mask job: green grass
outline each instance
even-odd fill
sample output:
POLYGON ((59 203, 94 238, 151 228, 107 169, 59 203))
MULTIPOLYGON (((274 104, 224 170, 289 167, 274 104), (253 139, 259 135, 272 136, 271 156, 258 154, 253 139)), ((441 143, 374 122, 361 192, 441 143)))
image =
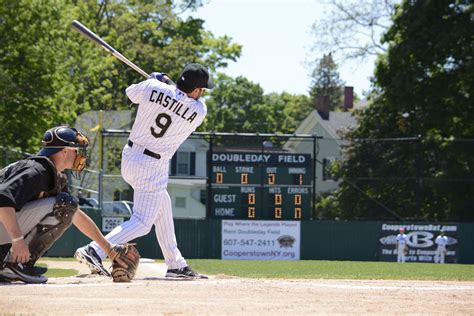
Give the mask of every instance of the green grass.
POLYGON ((201 273, 213 275, 222 274, 250 278, 285 278, 308 279, 382 279, 405 280, 457 280, 470 281, 474 280, 474 265, 449 264, 443 265, 438 265, 430 263, 407 263, 403 264, 388 262, 363 262, 341 261, 311 261, 307 260, 297 261, 245 261, 223 260, 188 260, 190 265, 196 270, 201 273))
MULTIPOLYGON (((48 268, 48 270, 45 275, 45 276, 50 277, 69 277, 77 275, 80 271, 73 269, 64 269, 52 268, 48 268)), ((41 262, 37 265, 43 267, 47 267, 47 265, 41 262)), ((54 260, 57 261, 67 261, 65 260, 54 260)), ((71 259, 67 259, 68 261, 71 259)), ((48 260, 50 260, 49 257, 48 260)))
MULTIPOLYGON (((243 261, 231 260, 213 260, 196 259, 187 260, 191 267, 200 273, 212 275, 224 275, 248 278, 272 278, 305 279, 364 279, 369 280, 373 279, 396 280, 443 280, 474 281, 474 265, 452 264, 439 265, 430 263, 407 263, 403 264, 388 262, 365 262, 343 261, 311 261, 307 260, 295 261, 261 261, 247 260, 243 261)), ((50 269, 45 276, 52 277, 65 277, 77 275, 78 271, 71 269, 50 269)), ((73 261, 73 258, 47 258, 47 260, 62 261, 73 261)), ((162 259, 156 261, 162 263, 162 259)))

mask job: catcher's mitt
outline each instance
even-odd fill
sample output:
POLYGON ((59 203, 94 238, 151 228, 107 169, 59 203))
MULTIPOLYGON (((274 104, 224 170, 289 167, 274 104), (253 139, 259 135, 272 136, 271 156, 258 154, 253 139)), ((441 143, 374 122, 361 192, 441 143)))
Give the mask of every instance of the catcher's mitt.
POLYGON ((126 244, 118 244, 113 247, 109 253, 109 257, 112 261, 112 270, 111 274, 114 282, 130 282, 134 277, 138 267, 140 256, 134 244, 124 243, 126 244))

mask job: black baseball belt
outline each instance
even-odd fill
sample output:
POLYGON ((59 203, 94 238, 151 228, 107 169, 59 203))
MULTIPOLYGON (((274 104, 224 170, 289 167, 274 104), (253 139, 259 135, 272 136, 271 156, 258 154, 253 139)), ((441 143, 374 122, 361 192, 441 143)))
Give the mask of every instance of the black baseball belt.
MULTIPOLYGON (((155 153, 147 149, 144 149, 143 154, 154 158, 157 159, 161 159, 161 155, 157 153, 155 153)), ((133 147, 133 143, 134 144, 129 138, 128 142, 128 146, 133 147)))

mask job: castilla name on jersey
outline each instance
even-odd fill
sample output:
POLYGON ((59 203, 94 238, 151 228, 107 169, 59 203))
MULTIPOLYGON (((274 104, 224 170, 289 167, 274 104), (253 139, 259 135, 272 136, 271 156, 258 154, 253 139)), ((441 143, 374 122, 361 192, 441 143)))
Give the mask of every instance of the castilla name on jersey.
POLYGON ((169 96, 164 96, 164 92, 159 92, 155 90, 152 90, 149 100, 150 102, 157 103, 171 111, 180 117, 184 119, 190 123, 196 118, 197 114, 198 113, 194 112, 189 116, 189 107, 183 108, 185 105, 177 100, 172 98, 169 96), (183 110, 183 112, 180 111, 183 110))

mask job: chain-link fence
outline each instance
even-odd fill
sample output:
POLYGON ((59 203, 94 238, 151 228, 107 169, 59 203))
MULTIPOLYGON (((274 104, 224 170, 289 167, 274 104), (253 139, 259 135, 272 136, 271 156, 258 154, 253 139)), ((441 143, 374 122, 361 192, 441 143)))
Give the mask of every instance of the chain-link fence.
MULTIPOLYGON (((237 219, 331 219, 335 218, 445 220, 461 221, 474 220, 472 208, 474 204, 474 140, 458 139, 442 140, 417 137, 404 138, 348 140, 308 135, 256 134, 228 133, 194 133, 178 150, 170 163, 168 190, 171 194, 175 217, 237 219)), ((104 208, 118 200, 129 209, 133 202, 133 191, 120 175, 121 152, 128 139, 129 130, 103 130, 92 145, 87 168, 78 179, 71 175, 71 190, 93 206, 104 208)), ((1 167, 28 155, 22 152, 0 147, 1 167)))
POLYGON ((346 160, 342 167, 342 194, 338 195, 340 205, 346 215, 355 218, 413 219, 446 220, 458 221, 473 220, 474 190, 474 139, 453 139, 410 137, 408 138, 362 139, 353 140, 350 145, 345 147, 342 157, 346 160))

